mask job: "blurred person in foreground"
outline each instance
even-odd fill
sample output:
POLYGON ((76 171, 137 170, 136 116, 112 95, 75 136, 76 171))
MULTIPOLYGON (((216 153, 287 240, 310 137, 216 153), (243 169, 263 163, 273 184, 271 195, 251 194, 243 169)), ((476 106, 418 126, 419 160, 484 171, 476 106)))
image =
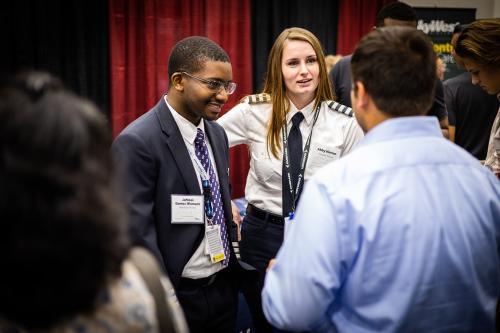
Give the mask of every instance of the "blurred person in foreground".
POLYGON ((436 118, 424 116, 432 102, 436 75, 436 57, 426 36, 416 29, 404 27, 388 27, 374 30, 360 41, 351 59, 353 86, 351 96, 356 118, 367 134, 349 155, 324 167, 307 184, 293 224, 272 268, 268 271, 263 292, 263 307, 267 318, 278 327, 290 330, 350 332, 494 332, 495 309, 500 287, 499 239, 500 235, 500 185, 494 175, 463 149, 443 138, 436 118), (396 86, 385 78, 389 76, 401 83, 396 86))
MULTIPOLYGON (((479 86, 489 94, 496 95, 500 100, 500 19, 487 19, 475 21, 466 27, 458 39, 455 51, 458 56, 462 59, 464 66, 471 75, 472 83, 479 86)), ((492 126, 485 164, 490 169, 500 178, 500 107, 492 126)))
MULTIPOLYGON (((376 28, 392 26, 398 26, 417 27, 417 18, 416 11, 406 3, 396 1, 388 4, 381 8, 376 17, 376 28)), ((339 103, 347 106, 352 107, 350 95, 352 83, 350 68, 350 63, 352 55, 347 55, 337 62, 331 71, 329 77, 332 83, 334 91, 339 103)), ((444 91, 442 82, 436 78, 436 83, 434 92, 435 96, 434 101, 429 108, 427 115, 436 117, 439 121, 443 136, 449 139, 449 131, 448 116, 444 96, 444 91)), ((394 77, 387 76, 387 80, 396 86, 400 83, 394 77)), ((412 78, 402 78, 402 80, 408 80, 412 78)))
MULTIPOLYGON (((62 332, 159 332, 159 327, 155 310, 154 296, 147 290, 141 271, 128 259, 129 243, 123 209, 115 191, 113 170, 109 149, 111 138, 104 118, 92 103, 67 91, 57 78, 42 72, 27 72, 0 87, 0 259, 4 268, 0 276, 0 332, 23 332, 27 331, 62 332)), ((177 308, 176 332, 187 332, 179 302, 171 305, 177 308)))

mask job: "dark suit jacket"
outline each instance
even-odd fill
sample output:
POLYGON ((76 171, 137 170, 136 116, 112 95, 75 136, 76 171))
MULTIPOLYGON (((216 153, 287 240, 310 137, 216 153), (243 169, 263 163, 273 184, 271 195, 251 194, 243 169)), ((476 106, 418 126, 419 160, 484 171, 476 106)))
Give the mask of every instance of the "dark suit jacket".
MULTIPOLYGON (((171 224, 171 194, 201 194, 196 173, 183 139, 170 111, 163 98, 153 108, 126 127, 115 140, 112 147, 116 160, 124 191, 130 208, 130 216, 134 235, 138 244, 146 247, 153 252, 177 288, 184 267, 199 245, 204 236, 204 226, 200 224, 171 224)), ((229 179, 228 141, 225 131, 215 122, 203 120, 206 134, 211 145, 217 168, 225 219, 230 238, 234 241, 234 231, 235 225, 232 221, 230 198, 229 179)), ((231 249, 230 268, 237 264, 233 249, 231 249)))

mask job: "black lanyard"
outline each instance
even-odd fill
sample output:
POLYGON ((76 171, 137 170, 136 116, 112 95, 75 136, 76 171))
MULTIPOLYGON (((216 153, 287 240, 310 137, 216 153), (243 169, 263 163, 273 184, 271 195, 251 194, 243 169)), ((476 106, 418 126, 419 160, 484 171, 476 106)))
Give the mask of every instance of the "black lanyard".
POLYGON ((292 210, 291 215, 293 215, 295 210, 296 201, 299 193, 303 184, 304 173, 306 164, 308 159, 311 139, 314 127, 315 124, 319 115, 321 102, 317 107, 311 129, 302 154, 301 161, 301 167, 299 171, 296 187, 294 191, 292 184, 292 179, 290 171, 290 161, 289 154, 288 141, 287 137, 288 129, 286 119, 282 128, 282 134, 284 149, 284 158, 285 168, 287 175, 289 186, 290 195, 292 200, 292 210))

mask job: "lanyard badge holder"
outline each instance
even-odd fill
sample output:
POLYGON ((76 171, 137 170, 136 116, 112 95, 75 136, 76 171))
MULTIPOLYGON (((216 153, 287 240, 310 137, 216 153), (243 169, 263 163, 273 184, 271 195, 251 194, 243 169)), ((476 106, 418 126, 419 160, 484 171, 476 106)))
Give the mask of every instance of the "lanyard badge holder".
POLYGON ((210 181, 207 179, 202 179, 202 184, 204 200, 204 204, 205 212, 207 219, 207 224, 205 229, 206 243, 206 253, 209 254, 212 263, 216 263, 221 261, 225 259, 224 247, 222 242, 220 226, 216 224, 213 224, 214 211, 213 204, 210 181))

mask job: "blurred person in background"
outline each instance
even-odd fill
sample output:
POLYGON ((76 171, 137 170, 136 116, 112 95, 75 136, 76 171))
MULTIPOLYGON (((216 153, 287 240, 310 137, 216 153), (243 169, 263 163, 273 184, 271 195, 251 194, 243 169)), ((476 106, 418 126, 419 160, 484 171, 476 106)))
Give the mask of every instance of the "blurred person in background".
MULTIPOLYGON (((417 27, 417 16, 415 10, 407 4, 402 2, 397 1, 388 4, 381 8, 376 17, 376 28, 391 26, 400 26, 417 27)), ((333 86, 334 91, 339 103, 351 107, 351 99, 350 94, 352 82, 350 68, 351 55, 343 57, 333 68, 329 76, 333 86)), ((439 120, 443 135, 449 139, 449 127, 445 101, 444 100, 444 92, 442 82, 436 78, 435 98, 434 102, 428 111, 428 116, 434 116, 439 120)), ((393 81, 393 84, 400 84, 398 82, 393 81)), ((393 80, 389 75, 388 80, 393 80)), ((412 78, 404 78, 407 80, 412 78)))
POLYGON ((325 61, 328 74, 333 68, 336 63, 341 59, 342 59, 342 55, 339 54, 335 55, 329 54, 325 56, 325 61))
MULTIPOLYGON (((466 27, 458 38, 455 52, 461 59, 465 68, 471 75, 472 83, 479 86, 489 94, 496 95, 500 100, 500 19, 485 19, 475 21, 466 27)), ((500 178, 500 109, 495 113, 497 114, 492 127, 488 147, 486 159, 484 164, 490 169, 500 178)))
MULTIPOLYGON (((486 156, 491 129, 499 106, 499 102, 497 96, 489 94, 480 87, 476 85, 472 84, 471 74, 465 71, 457 76, 444 81, 445 100, 449 117, 450 127, 450 139, 480 160, 484 160, 486 156)), ((463 30, 464 26, 459 24, 454 29, 451 40, 451 44, 455 49, 458 38, 463 30)), ((465 69, 462 60, 457 55, 453 49, 451 53, 458 69, 465 69)))

